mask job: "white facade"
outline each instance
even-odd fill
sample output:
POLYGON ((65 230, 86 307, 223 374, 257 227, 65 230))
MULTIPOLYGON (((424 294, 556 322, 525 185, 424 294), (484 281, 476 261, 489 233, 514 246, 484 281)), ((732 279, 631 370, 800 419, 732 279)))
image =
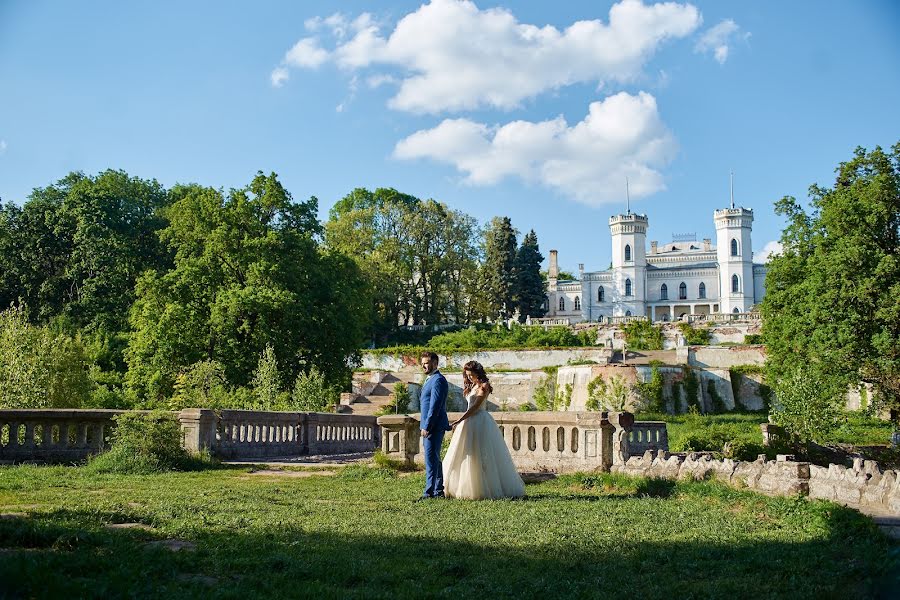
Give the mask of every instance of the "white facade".
POLYGON ((613 216, 609 220, 612 249, 612 268, 596 272, 580 272, 580 280, 558 280, 557 251, 551 249, 547 302, 547 318, 568 318, 570 322, 601 321, 608 317, 645 316, 655 321, 676 320, 687 314, 704 314, 746 312, 763 299, 766 266, 752 263, 751 229, 753 218, 752 210, 738 207, 715 210, 716 246, 710 238, 699 242, 692 239, 676 241, 661 245, 652 240, 647 251, 646 238, 649 224, 647 216, 630 213, 613 216))

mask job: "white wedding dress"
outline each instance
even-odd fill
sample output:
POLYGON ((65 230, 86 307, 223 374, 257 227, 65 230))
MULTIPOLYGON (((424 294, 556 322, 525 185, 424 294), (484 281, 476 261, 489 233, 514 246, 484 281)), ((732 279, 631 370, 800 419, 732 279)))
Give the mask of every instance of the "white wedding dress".
MULTIPOLYGON (((498 426, 485 408, 487 404, 486 398, 477 411, 458 425, 452 435, 449 447, 442 464, 445 482, 445 492, 448 497, 467 499, 521 498, 525 495, 524 483, 516 469, 498 426)), ((476 402, 474 390, 467 396, 468 408, 476 402)))

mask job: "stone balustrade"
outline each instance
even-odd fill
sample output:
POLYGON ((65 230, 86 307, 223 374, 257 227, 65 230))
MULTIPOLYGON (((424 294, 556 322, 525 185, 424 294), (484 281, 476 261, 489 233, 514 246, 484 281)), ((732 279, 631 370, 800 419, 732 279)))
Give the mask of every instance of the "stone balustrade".
MULTIPOLYGON (((279 412, 234 410, 186 409, 176 414, 181 424, 185 449, 196 452, 206 450, 217 457, 227 459, 300 456, 307 454, 337 454, 372 451, 380 445, 380 432, 374 416, 321 413, 279 412)), ((109 443, 109 435, 115 424, 113 417, 128 411, 114 410, 0 410, 0 461, 76 462, 103 451, 109 443)))
MULTIPOLYGON (((633 415, 628 413, 586 412, 496 412, 491 414, 500 429, 516 467, 522 472, 569 472, 599 470, 608 471, 615 464, 623 463, 629 456, 628 433, 634 423, 633 415)), ((411 464, 424 462, 421 445, 418 415, 390 415, 377 418, 382 429, 381 447, 385 456, 411 464)), ((462 413, 450 414, 451 422, 462 413)))
POLYGON ((372 451, 379 446, 380 435, 375 416, 319 413, 275 412, 233 410, 185 409, 180 415, 185 436, 185 447, 195 452, 204 449, 221 458, 287 457, 309 454, 337 454, 372 451))
POLYGON ((640 421, 633 424, 628 436, 629 452, 630 456, 641 455, 648 450, 662 450, 669 451, 666 422, 662 421, 640 421))
POLYGON ((108 443, 109 432, 114 425, 113 417, 125 411, 115 410, 78 410, 56 409, 35 410, 25 409, 0 410, 0 461, 32 461, 63 462, 78 461, 103 450, 108 443))
POLYGON ((604 317, 603 319, 606 324, 610 324, 625 325, 635 322, 649 321, 648 317, 644 316, 614 316, 610 317, 604 317))

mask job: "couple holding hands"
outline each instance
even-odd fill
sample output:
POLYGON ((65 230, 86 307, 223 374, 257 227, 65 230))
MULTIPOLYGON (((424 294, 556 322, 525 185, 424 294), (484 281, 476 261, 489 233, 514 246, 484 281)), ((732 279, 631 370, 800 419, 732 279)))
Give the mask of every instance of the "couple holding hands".
POLYGON ((448 497, 466 499, 520 498, 524 496, 524 484, 516 469, 498 426, 487 410, 487 398, 493 390, 482 365, 475 361, 468 361, 463 368, 464 392, 468 407, 461 417, 451 424, 446 411, 448 383, 438 369, 438 356, 433 352, 424 352, 419 360, 427 377, 420 394, 420 424, 426 465, 426 485, 422 499, 448 497), (451 429, 453 433, 447 453, 441 463, 440 455, 444 434, 451 429))

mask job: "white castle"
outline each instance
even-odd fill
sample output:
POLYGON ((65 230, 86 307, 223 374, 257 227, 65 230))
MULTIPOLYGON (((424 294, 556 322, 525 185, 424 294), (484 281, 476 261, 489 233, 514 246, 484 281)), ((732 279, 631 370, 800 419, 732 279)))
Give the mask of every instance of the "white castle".
POLYGON ((661 245, 651 240, 648 253, 646 246, 648 217, 630 212, 609 217, 612 242, 612 264, 609 270, 584 273, 583 264, 579 265, 579 280, 560 280, 557 251, 550 250, 547 295, 546 318, 567 319, 572 323, 587 321, 602 321, 610 317, 645 316, 653 321, 672 321, 687 315, 748 312, 764 297, 766 265, 753 263, 751 238, 752 210, 733 206, 715 211, 716 247, 709 238, 697 243, 695 235, 674 236, 674 241, 661 245))

